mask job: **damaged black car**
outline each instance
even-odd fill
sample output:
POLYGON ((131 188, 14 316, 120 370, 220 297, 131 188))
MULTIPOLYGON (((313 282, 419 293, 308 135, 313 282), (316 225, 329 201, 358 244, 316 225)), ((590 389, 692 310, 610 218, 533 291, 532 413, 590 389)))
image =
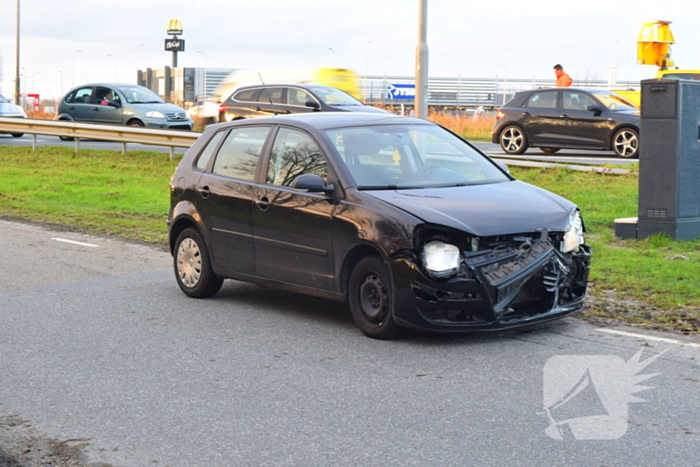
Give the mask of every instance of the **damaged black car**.
POLYGON ((186 295, 197 298, 211 297, 219 291, 225 278, 246 281, 348 302, 356 325, 369 337, 391 339, 407 328, 457 332, 502 329, 557 319, 583 308, 592 251, 584 241, 584 222, 576 205, 554 194, 514 179, 503 165, 498 164, 457 135, 433 123, 413 118, 363 113, 316 113, 262 118, 211 125, 183 157, 170 183, 169 239, 177 284, 186 295))

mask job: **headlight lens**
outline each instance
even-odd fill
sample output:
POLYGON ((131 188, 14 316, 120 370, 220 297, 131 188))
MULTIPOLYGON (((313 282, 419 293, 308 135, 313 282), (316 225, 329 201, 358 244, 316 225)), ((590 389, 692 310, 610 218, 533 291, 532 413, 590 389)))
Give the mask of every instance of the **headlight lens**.
POLYGON ((438 277, 448 277, 457 271, 460 266, 460 251, 457 246, 438 241, 433 241, 428 243, 423 248, 422 255, 422 259, 425 269, 432 275, 438 277))
POLYGON ((585 242, 583 234, 583 225, 581 216, 579 211, 576 209, 571 213, 568 227, 561 244, 560 249, 563 253, 566 253, 579 250, 580 245, 584 244, 585 242))
POLYGON ((146 116, 150 118, 163 119, 165 119, 166 118, 163 113, 162 113, 159 111, 151 111, 147 112, 146 116))

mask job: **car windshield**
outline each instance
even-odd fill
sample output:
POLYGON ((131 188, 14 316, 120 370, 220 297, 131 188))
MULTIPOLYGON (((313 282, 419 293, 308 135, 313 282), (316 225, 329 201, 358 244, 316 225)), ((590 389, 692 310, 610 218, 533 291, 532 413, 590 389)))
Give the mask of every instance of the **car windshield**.
POLYGON ((407 189, 448 187, 505 182, 511 179, 491 161, 459 138, 439 126, 430 124, 413 124, 411 125, 379 125, 325 130, 326 135, 330 138, 355 181, 358 189, 407 189))
POLYGON ((614 111, 622 111, 639 110, 637 106, 628 100, 621 96, 617 94, 608 92, 595 92, 595 91, 591 93, 606 106, 609 110, 614 111))
POLYGON ((362 106, 362 103, 350 95, 336 88, 328 87, 311 87, 310 90, 315 96, 330 106, 362 106))
POLYGON ((149 89, 141 86, 120 86, 118 88, 125 97, 128 103, 164 103, 164 101, 155 93, 149 89))
POLYGON ((0 95, 0 103, 9 103, 10 101, 4 97, 5 96, 0 95))

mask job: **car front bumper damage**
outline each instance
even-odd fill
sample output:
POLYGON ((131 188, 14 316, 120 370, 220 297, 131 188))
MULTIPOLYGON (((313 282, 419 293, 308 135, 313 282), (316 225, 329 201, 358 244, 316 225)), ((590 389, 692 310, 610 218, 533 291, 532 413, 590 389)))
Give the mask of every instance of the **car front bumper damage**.
POLYGON ((489 250, 464 254, 460 271, 454 277, 444 280, 431 278, 424 273, 413 253, 396 254, 390 262, 394 285, 394 317, 398 324, 414 328, 445 331, 470 331, 503 329, 556 319, 580 310, 583 306, 590 267, 591 249, 582 244, 577 252, 565 254, 558 251, 548 239, 530 244, 525 249, 516 246, 495 251, 489 250))

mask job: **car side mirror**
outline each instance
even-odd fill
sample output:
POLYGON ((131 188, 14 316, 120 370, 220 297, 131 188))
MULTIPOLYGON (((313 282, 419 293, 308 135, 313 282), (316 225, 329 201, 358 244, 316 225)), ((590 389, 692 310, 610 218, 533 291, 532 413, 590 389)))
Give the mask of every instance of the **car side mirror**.
POLYGON ((306 107, 310 107, 316 109, 320 109, 320 107, 319 103, 313 100, 307 100, 305 104, 306 107))
POLYGON ((322 177, 316 174, 303 174, 294 178, 290 185, 290 187, 294 189, 311 193, 327 193, 334 190, 333 184, 327 185, 322 177))
POLYGON ((509 174, 510 174, 510 171, 508 167, 505 163, 499 161, 495 161, 498 166, 505 172, 509 174))
POLYGON ((590 111, 594 112, 595 115, 598 116, 602 113, 602 109, 598 106, 594 105, 589 105, 587 108, 588 111, 590 111))

